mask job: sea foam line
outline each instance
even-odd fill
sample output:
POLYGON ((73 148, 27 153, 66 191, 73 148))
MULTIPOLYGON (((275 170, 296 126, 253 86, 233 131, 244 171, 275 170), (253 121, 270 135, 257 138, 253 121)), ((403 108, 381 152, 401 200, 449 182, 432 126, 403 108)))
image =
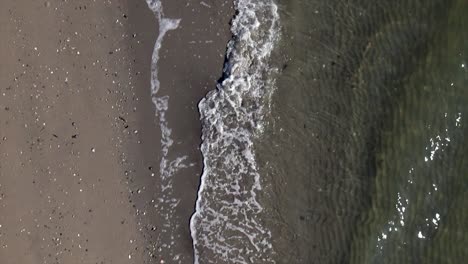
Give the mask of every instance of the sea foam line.
MULTIPOLYGON (((158 118, 161 131, 161 156, 159 171, 161 182, 160 186, 161 190, 160 197, 155 207, 163 218, 164 222, 159 230, 158 237, 158 253, 167 255, 171 257, 170 263, 182 263, 185 261, 183 255, 175 251, 174 245, 176 245, 180 235, 175 235, 175 230, 180 229, 180 222, 174 211, 181 200, 173 196, 173 177, 178 170, 195 165, 185 163, 187 156, 178 157, 171 161, 168 158, 169 151, 174 141, 171 137, 172 130, 170 129, 166 115, 169 108, 169 96, 158 96, 158 92, 160 88, 160 82, 158 78, 158 72, 159 52, 161 48, 164 37, 168 31, 177 29, 181 20, 179 19, 171 19, 164 17, 161 0, 147 0, 148 7, 154 12, 159 24, 159 33, 155 43, 152 56, 151 73, 151 95, 152 101, 155 106, 155 113, 158 118)), ((161 263, 165 262, 161 255, 161 263)))
POLYGON ((202 126, 202 141, 201 150, 203 157, 204 167, 194 213, 190 222, 190 226, 193 243, 195 264, 204 263, 274 263, 274 252, 271 242, 271 232, 265 228, 260 214, 263 209, 257 198, 257 193, 262 189, 253 146, 253 140, 262 133, 264 122, 262 118, 269 105, 269 98, 273 90, 273 84, 268 78, 272 70, 267 63, 279 34, 279 18, 276 5, 270 0, 236 0, 235 6, 238 13, 232 22, 233 39, 228 44, 226 57, 227 61, 224 68, 224 80, 199 103, 202 126))

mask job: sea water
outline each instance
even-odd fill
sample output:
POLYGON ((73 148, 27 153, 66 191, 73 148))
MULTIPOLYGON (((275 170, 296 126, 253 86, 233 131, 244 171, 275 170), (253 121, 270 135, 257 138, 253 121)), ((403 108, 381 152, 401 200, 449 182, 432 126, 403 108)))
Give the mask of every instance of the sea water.
MULTIPOLYGON (((233 39, 229 42, 223 76, 216 89, 209 93, 199 104, 202 126, 202 150, 204 167, 194 213, 190 221, 196 263, 462 263, 466 257, 468 212, 466 208, 468 181, 468 133, 465 119, 468 114, 468 37, 467 2, 463 0, 357 0, 353 1, 331 0, 239 0, 235 2, 236 14, 232 22, 233 39)), ((170 130, 164 118, 167 99, 155 95, 155 102, 162 126, 166 128, 166 146, 170 146, 170 130)), ((176 28, 177 20, 170 20, 172 27, 176 28)))
POLYGON ((278 0, 282 37, 273 53, 273 65, 280 70, 276 76, 276 87, 263 136, 254 142, 259 174, 265 183, 264 193, 269 193, 263 204, 269 215, 267 225, 271 233, 277 263, 463 263, 468 254, 464 248, 468 238, 467 188, 468 184, 468 128, 465 121, 468 110, 468 18, 468 2, 463 0, 380 0, 376 1, 362 0, 278 0))

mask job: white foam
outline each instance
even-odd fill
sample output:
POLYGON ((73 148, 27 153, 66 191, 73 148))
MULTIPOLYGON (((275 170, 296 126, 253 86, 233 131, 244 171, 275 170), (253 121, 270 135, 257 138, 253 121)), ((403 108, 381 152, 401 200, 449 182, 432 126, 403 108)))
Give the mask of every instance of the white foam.
POLYGON ((159 34, 156 40, 152 56, 151 75, 151 93, 152 101, 155 106, 155 113, 159 120, 159 124, 161 131, 161 156, 159 171, 161 182, 161 192, 156 207, 163 220, 162 226, 159 230, 158 237, 159 252, 171 258, 171 263, 183 263, 184 260, 176 250, 174 246, 179 238, 175 231, 180 227, 180 221, 174 212, 180 201, 178 198, 173 196, 173 177, 179 170, 194 165, 185 163, 187 156, 183 156, 170 160, 168 156, 171 148, 174 142, 171 136, 172 131, 166 118, 166 114, 169 108, 169 96, 159 96, 160 82, 158 78, 158 72, 159 52, 161 48, 164 37, 168 31, 176 29, 179 25, 181 19, 173 19, 165 18, 160 0, 147 0, 148 6, 154 13, 159 23, 159 34))
POLYGON ((154 47, 152 56, 151 77, 151 96, 155 97, 160 88, 160 83, 158 77, 158 70, 159 52, 165 35, 168 31, 176 29, 179 25, 181 19, 169 19, 164 17, 162 6, 160 0, 147 0, 148 5, 155 15, 158 21, 159 25, 159 33, 154 47))
POLYGON ((253 146, 253 139, 261 134, 264 123, 262 117, 267 109, 273 89, 272 82, 265 78, 271 71, 268 65, 269 58, 279 33, 277 6, 270 0, 239 0, 235 2, 238 14, 233 21, 231 30, 234 37, 228 44, 227 59, 224 69, 226 78, 198 104, 203 127, 201 151, 203 155, 204 169, 201 180, 195 212, 191 219, 190 226, 194 247, 195 263, 274 263, 274 253, 271 242, 271 233, 263 226, 261 217, 262 207, 257 198, 257 192, 261 190, 261 180, 258 171, 253 146))

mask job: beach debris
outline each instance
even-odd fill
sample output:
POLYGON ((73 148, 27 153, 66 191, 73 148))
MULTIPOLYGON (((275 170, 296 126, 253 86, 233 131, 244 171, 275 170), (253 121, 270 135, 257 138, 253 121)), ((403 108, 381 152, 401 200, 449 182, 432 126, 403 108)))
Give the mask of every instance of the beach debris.
POLYGON ((125 129, 129 127, 129 124, 128 126, 127 122, 125 118, 121 116, 119 116, 119 119, 124 123, 124 127, 125 129))

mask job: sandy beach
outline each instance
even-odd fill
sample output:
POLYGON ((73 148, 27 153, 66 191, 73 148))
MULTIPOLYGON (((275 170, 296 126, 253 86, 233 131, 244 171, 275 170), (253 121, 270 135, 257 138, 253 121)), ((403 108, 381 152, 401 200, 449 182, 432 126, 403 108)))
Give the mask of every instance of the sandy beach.
POLYGON ((187 167, 173 174, 173 199, 179 199, 170 219, 164 216, 168 208, 158 204, 161 194, 160 164, 161 158, 161 134, 160 121, 150 97, 150 66, 154 43, 158 33, 157 21, 144 0, 96 1, 89 0, 71 1, 51 0, 47 1, 3 0, 0 9, 0 54, 2 61, 0 74, 0 264, 35 263, 192 263, 192 247, 188 224, 194 206, 202 165, 199 149, 200 139, 200 127, 197 103, 209 90, 213 89, 221 73, 226 44, 230 37, 229 22, 233 14, 231 1, 163 1, 165 17, 181 19, 179 27, 166 35, 160 52, 159 71, 161 89, 158 94, 169 97, 169 107, 166 112, 166 121, 172 132, 171 137, 174 142, 167 157, 169 159, 185 156, 187 167))

